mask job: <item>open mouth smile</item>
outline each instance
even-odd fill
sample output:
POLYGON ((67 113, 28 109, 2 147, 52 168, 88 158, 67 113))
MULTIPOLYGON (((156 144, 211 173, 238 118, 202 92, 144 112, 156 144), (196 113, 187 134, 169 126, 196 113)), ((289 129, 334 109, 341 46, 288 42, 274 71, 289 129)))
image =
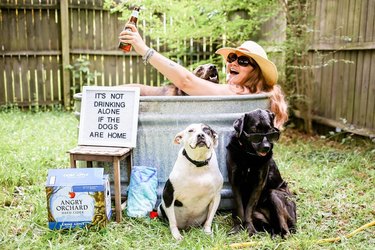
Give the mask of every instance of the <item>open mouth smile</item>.
POLYGON ((240 73, 235 69, 231 68, 229 72, 231 74, 237 75, 240 73))

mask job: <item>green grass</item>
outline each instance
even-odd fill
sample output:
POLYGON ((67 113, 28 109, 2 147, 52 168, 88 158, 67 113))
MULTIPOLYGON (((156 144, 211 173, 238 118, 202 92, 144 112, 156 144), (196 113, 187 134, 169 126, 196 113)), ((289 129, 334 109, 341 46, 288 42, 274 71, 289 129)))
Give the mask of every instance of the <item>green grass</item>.
POLYGON ((221 212, 215 217, 213 225, 214 236, 206 236, 199 227, 183 232, 184 240, 178 243, 173 240, 166 224, 157 220, 124 218, 120 224, 112 222, 106 228, 99 230, 78 229, 69 231, 52 231, 48 229, 45 190, 45 182, 48 169, 55 168, 65 168, 69 166, 67 150, 75 146, 77 142, 77 121, 72 113, 60 112, 21 112, 14 109, 0 114, 0 249, 229 249, 229 244, 253 241, 259 244, 254 248, 261 249, 370 249, 375 245, 375 227, 368 228, 348 239, 344 238, 340 242, 317 245, 316 241, 320 239, 343 236, 375 219, 375 144, 369 140, 347 137, 342 141, 325 139, 318 136, 306 136, 288 128, 283 134, 281 140, 275 147, 275 158, 283 176, 289 183, 291 190, 297 194, 298 232, 284 240, 278 237, 271 239, 266 233, 260 233, 249 239, 245 232, 232 236, 226 236, 231 226, 231 215, 226 212, 221 212))

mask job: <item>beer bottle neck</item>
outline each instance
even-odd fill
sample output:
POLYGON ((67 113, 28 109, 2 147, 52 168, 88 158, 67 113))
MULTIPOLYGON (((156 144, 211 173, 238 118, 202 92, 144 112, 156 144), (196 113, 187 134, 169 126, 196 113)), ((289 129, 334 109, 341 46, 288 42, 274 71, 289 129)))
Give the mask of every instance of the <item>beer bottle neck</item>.
POLYGON ((133 10, 132 14, 131 15, 131 19, 130 17, 131 21, 133 19, 137 19, 139 14, 140 13, 136 10, 133 10))

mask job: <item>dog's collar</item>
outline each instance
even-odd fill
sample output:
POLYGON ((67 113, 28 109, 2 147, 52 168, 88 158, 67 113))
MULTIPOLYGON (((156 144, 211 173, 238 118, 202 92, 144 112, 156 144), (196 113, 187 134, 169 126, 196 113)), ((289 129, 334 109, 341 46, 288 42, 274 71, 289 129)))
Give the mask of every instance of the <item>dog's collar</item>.
POLYGON ((212 156, 212 153, 211 155, 207 160, 203 161, 197 161, 190 158, 187 153, 185 149, 184 149, 182 153, 187 159, 197 167, 201 167, 207 165, 208 165, 209 162, 212 156))

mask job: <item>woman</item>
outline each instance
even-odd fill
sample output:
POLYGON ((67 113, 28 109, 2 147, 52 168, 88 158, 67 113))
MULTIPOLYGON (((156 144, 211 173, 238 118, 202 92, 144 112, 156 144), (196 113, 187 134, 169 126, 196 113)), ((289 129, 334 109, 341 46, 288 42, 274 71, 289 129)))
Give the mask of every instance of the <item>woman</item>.
MULTIPOLYGON (((132 44, 134 50, 141 56, 145 64, 149 63, 168 79, 172 83, 177 87, 189 95, 240 95, 266 92, 270 94, 270 110, 275 113, 275 126, 280 129, 288 118, 286 101, 279 85, 276 85, 278 74, 276 66, 272 62, 268 60, 266 53, 262 47, 253 41, 247 41, 237 48, 222 48, 215 52, 221 54, 226 60, 226 80, 227 84, 216 84, 199 78, 182 66, 158 53, 146 45, 135 26, 131 24, 125 25, 131 28, 131 31, 123 30, 118 37, 121 42, 132 44)), ((132 85, 141 87, 141 96, 142 94, 142 85, 132 85)))

